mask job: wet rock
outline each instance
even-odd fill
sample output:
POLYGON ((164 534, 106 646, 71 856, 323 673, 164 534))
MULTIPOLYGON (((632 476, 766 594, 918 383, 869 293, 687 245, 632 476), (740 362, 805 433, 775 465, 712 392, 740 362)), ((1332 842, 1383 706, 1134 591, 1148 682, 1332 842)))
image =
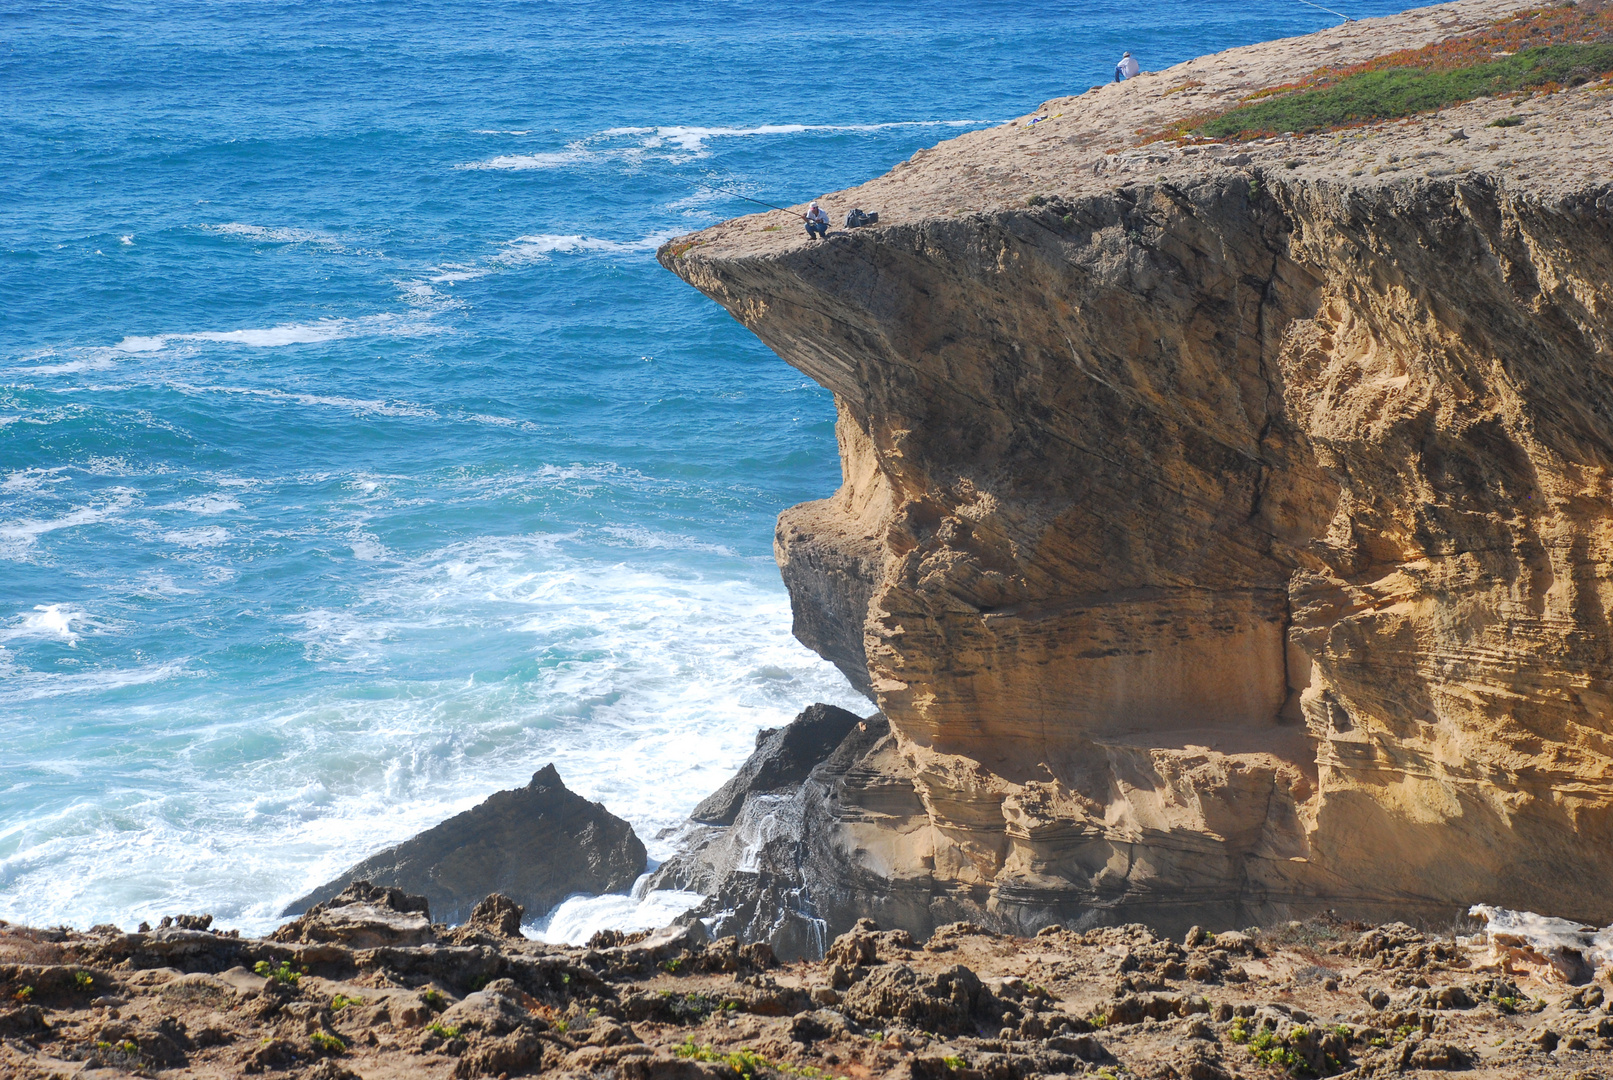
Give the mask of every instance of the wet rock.
POLYGON ((364 861, 288 906, 282 914, 291 916, 335 897, 351 883, 363 880, 425 896, 439 920, 456 925, 470 919, 478 900, 498 892, 529 911, 545 913, 570 894, 626 892, 644 869, 647 853, 630 826, 600 805, 567 790, 552 763, 536 773, 526 787, 496 793, 479 805, 364 861))
POLYGON ((715 825, 731 825, 738 816, 745 800, 751 793, 774 791, 803 781, 814 767, 829 756, 861 719, 848 711, 820 703, 811 705, 783 728, 759 733, 755 751, 734 777, 696 807, 690 816, 693 821, 715 825))

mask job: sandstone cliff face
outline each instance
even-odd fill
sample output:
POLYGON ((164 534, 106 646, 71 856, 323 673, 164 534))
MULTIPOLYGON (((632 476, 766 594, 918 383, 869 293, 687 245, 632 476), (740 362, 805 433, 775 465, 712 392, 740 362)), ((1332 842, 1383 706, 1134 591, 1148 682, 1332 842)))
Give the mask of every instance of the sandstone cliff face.
POLYGON ((971 133, 829 203, 880 209, 882 224, 808 246, 771 214, 727 223, 662 249, 662 263, 721 303, 783 358, 835 392, 844 484, 833 496, 783 513, 775 545, 802 639, 844 669, 890 719, 900 774, 923 805, 923 826, 894 847, 845 825, 836 841, 852 864, 972 904, 1011 926, 1098 913, 1172 923, 1309 911, 1445 915, 1477 900, 1605 922, 1613 918, 1613 684, 1610 680, 1613 421, 1613 107, 1600 84, 1530 102, 1480 102, 1409 124, 1245 147, 1124 149, 1137 128, 1249 90, 1248 69, 1269 83, 1468 29, 1516 4, 1456 4, 1218 56, 1042 107, 1042 121, 971 133), (1489 137, 1488 120, 1522 110, 1526 126, 1489 137))

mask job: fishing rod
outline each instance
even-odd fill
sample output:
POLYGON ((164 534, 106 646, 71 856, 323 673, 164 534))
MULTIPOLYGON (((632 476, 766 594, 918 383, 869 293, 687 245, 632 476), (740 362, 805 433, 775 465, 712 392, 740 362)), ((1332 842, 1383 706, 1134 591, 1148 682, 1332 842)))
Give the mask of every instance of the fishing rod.
POLYGON ((739 194, 733 191, 719 188, 718 190, 722 193, 738 199, 767 207, 797 216, 804 216, 795 211, 760 200, 739 194))
POLYGON ((641 168, 681 182, 693 188, 707 187, 721 194, 799 217, 805 217, 801 213, 775 204, 744 195, 735 190, 709 178, 694 179, 668 169, 641 164, 641 168))

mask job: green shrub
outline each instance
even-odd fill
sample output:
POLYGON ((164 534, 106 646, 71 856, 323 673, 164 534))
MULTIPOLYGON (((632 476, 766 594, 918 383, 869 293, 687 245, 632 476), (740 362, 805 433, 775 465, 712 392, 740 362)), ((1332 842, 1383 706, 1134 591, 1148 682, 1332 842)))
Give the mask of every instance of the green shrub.
POLYGON ((1523 120, 1521 116, 1514 114, 1498 118, 1492 121, 1487 125, 1488 127, 1507 128, 1518 126, 1522 124, 1523 120))
POLYGON ((300 980, 301 974, 291 968, 289 961, 281 961, 278 967, 273 967, 267 960, 260 960, 254 966, 253 971, 260 976, 270 978, 279 983, 290 986, 296 986, 300 980))
POLYGON ((457 1027, 444 1025, 435 1021, 427 1025, 427 1031, 446 1041, 450 1041, 459 1037, 461 1030, 457 1027))
POLYGON ((340 1011, 349 1006, 364 1005, 363 999, 358 997, 351 997, 338 993, 332 998, 331 1008, 333 1012, 340 1011))
POLYGON ((343 1054, 347 1049, 347 1044, 338 1036, 322 1031, 315 1031, 310 1034, 310 1040, 318 1050, 331 1054, 343 1054))
POLYGON ((89 973, 82 971, 78 971, 73 974, 74 985, 76 989, 82 992, 88 992, 94 987, 94 981, 92 977, 89 973))

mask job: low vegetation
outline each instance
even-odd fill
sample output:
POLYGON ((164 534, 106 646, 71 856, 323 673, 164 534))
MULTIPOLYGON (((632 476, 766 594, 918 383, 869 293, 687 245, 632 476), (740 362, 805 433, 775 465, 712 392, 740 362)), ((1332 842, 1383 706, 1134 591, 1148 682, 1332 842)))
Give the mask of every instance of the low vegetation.
POLYGON ((1523 12, 1480 31, 1415 49, 1396 52, 1356 65, 1321 69, 1296 82, 1257 91, 1229 110, 1187 118, 1163 134, 1169 138, 1249 139, 1283 133, 1314 133, 1420 114, 1478 98, 1555 91, 1613 77, 1613 10, 1598 2, 1523 12))

